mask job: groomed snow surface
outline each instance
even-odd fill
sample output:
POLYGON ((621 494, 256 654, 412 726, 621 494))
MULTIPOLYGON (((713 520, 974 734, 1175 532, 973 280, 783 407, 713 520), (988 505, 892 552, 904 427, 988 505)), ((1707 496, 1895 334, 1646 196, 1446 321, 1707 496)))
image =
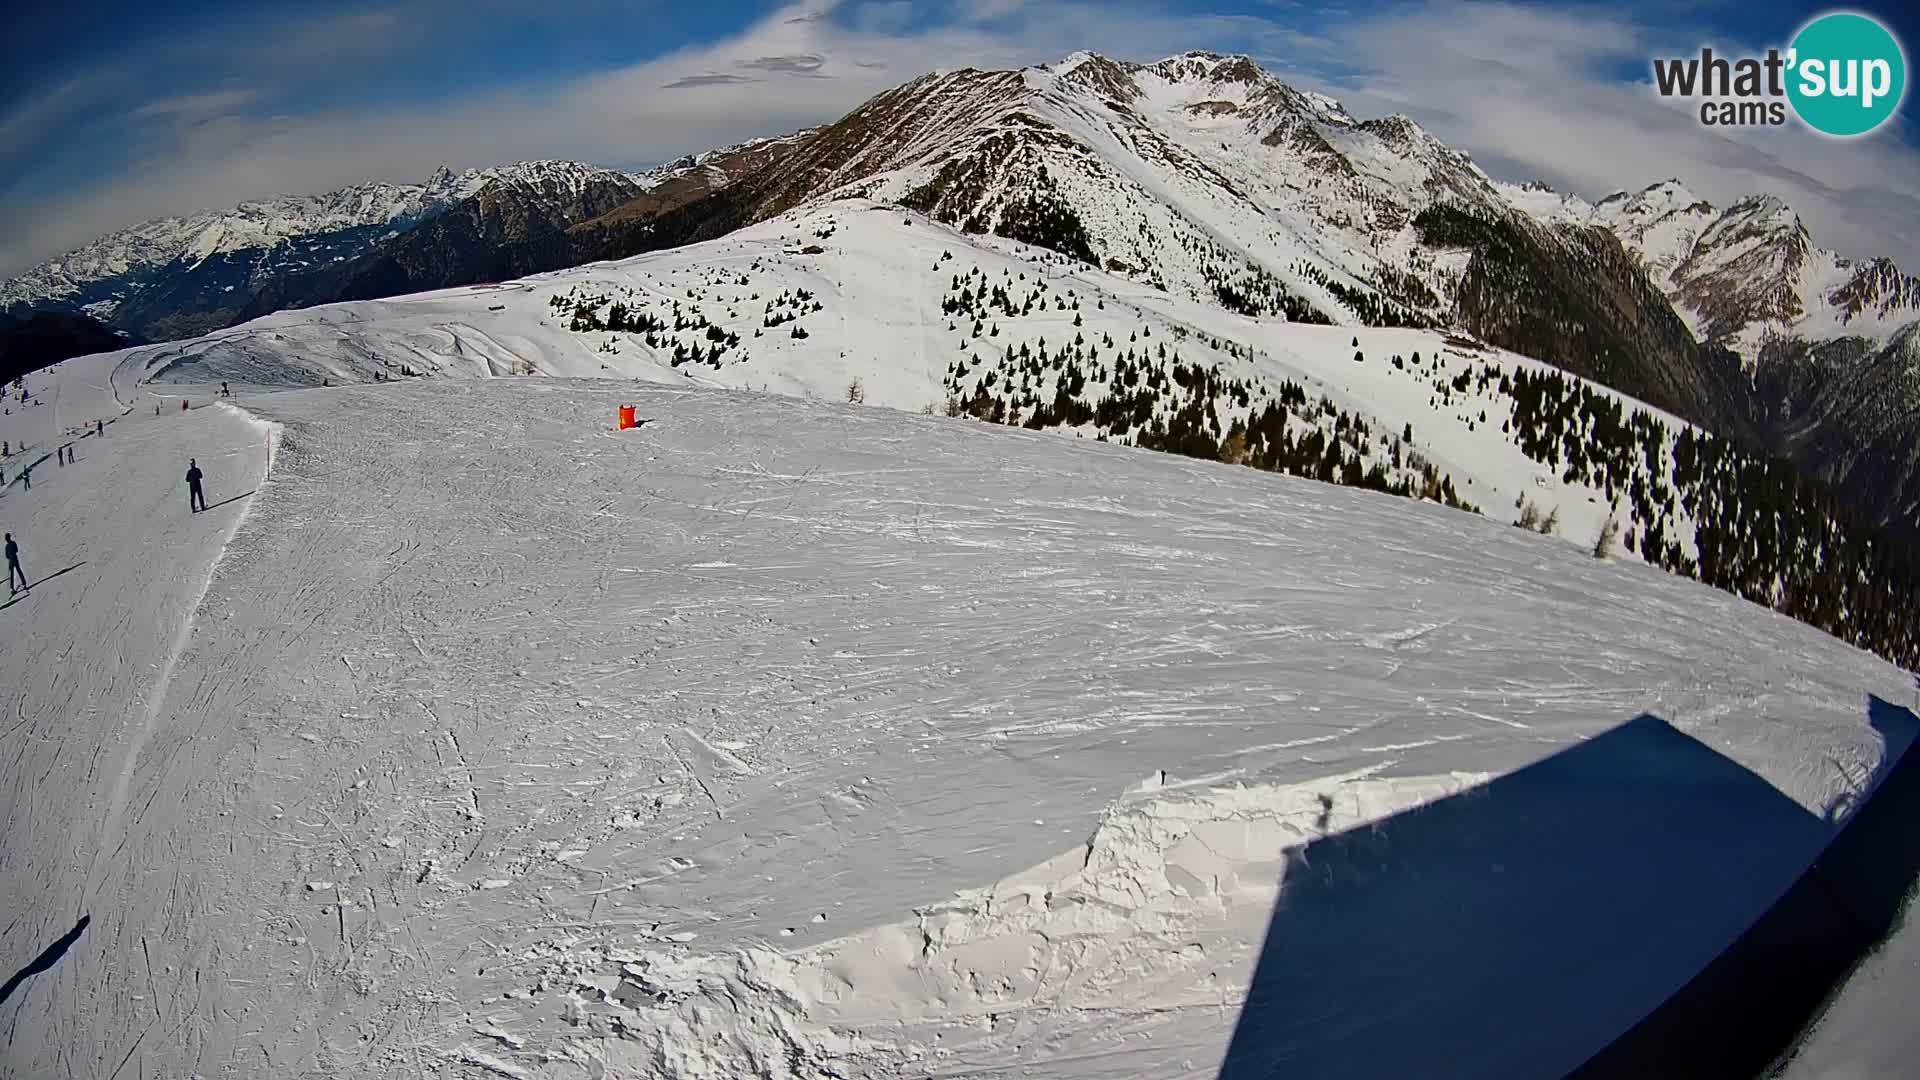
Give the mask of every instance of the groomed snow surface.
POLYGON ((1869 696, 1907 701, 1912 677, 1810 629, 1721 593, 1461 512, 1236 468, 957 420, 721 390, 532 379, 451 380, 243 395, 237 407, 162 408, 122 354, 77 360, 28 381, 50 403, 0 416, 5 436, 49 454, 55 432, 96 416, 121 417, 0 499, 35 589, 8 607, 0 658, 0 972, 32 970, 0 1001, 0 1074, 114 1077, 1215 1077, 1235 1048, 1234 1075, 1372 1075, 1453 1018, 1482 1019, 1420 1074, 1474 1076, 1571 1066, 1667 994, 1798 874, 1881 767, 1889 745, 1867 721, 1869 696), (190 516, 181 476, 190 455, 208 472, 211 510, 190 516), (610 430, 619 404, 638 405, 640 430, 610 430))

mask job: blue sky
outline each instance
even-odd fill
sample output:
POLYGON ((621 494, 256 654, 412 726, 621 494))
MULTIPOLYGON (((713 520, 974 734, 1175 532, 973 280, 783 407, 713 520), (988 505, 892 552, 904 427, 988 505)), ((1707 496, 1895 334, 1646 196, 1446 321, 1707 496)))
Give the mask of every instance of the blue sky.
MULTIPOLYGON (((1693 53, 1704 43, 1736 51, 1782 43, 1821 6, 1723 0, 1595 6, 1515 2, 1306 4, 1280 0, 1186 0, 1173 4, 1079 0, 832 0, 752 3, 588 0, 364 0, 342 4, 184 0, 163 4, 108 0, 14 0, 0 20, 0 274, 11 273, 121 225, 282 192, 317 191, 364 179, 418 181, 440 163, 459 168, 536 157, 570 157, 616 166, 641 166, 720 144, 831 120, 871 94, 936 67, 1006 67, 1055 59, 1081 47, 1142 61, 1195 47, 1250 54, 1288 81, 1334 93, 1360 116, 1405 112, 1503 177, 1540 179, 1593 196, 1675 175, 1716 202, 1766 190, 1789 199, 1823 243, 1854 255, 1892 254, 1920 272, 1920 127, 1909 118, 1862 141, 1835 143, 1797 129, 1716 136, 1645 92, 1649 57, 1693 53)), ((1920 17, 1901 6, 1859 8, 1892 23, 1907 42, 1920 41, 1920 17)))

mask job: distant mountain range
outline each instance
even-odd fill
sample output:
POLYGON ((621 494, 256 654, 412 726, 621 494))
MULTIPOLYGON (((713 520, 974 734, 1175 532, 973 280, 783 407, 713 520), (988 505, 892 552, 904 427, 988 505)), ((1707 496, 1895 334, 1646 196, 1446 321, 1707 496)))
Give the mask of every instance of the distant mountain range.
MULTIPOLYGON (((525 261, 568 226, 629 204, 683 200, 725 181, 732 152, 723 150, 673 162, 648 172, 631 173, 568 161, 534 161, 455 173, 443 168, 422 184, 363 183, 328 193, 251 201, 229 210, 158 219, 115 232, 0 284, 0 310, 18 315, 39 309, 91 315, 107 325, 151 341, 194 336, 277 309, 362 294, 375 295, 506 277, 536 269, 525 261)), ((778 142, 765 139, 736 150, 744 157, 778 142)))
POLYGON ((134 226, 0 286, 0 305, 13 312, 51 307, 94 314, 110 326, 156 340, 185 336, 283 309, 487 282, 712 239, 803 205, 857 197, 919 211, 964 230, 1036 246, 1160 291, 1265 320, 1457 329, 1598 381, 1749 446, 1790 457, 1881 519, 1911 532, 1920 529, 1920 282, 1886 260, 1854 261, 1818 247, 1790 207, 1767 195, 1716 208, 1674 179, 1593 203, 1537 185, 1503 184, 1404 116, 1359 120, 1330 98, 1282 84, 1246 58, 1195 52, 1145 65, 1081 53, 1042 68, 934 73, 881 94, 827 127, 718 150, 637 175, 558 161, 435 176, 420 186, 369 185, 134 226))

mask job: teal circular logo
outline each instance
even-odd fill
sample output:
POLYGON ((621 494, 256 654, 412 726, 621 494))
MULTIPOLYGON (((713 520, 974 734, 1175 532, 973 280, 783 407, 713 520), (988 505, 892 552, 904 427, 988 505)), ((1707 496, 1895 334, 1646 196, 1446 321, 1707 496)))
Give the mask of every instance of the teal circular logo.
POLYGON ((1903 99, 1906 83, 1906 61, 1899 43, 1888 29, 1868 16, 1843 11, 1818 17, 1801 29, 1790 45, 1787 94, 1797 115, 1812 128, 1827 135, 1847 137, 1871 132, 1893 115, 1903 99))

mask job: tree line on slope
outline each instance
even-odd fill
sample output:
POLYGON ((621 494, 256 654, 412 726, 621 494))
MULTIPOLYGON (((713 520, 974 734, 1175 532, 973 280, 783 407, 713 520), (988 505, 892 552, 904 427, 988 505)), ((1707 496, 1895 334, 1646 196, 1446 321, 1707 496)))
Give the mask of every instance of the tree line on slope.
POLYGON ((1920 666, 1920 615, 1913 611, 1920 584, 1920 558, 1904 540, 1855 507, 1864 500, 1842 500, 1788 461, 1765 454, 1761 418, 1736 356, 1699 343, 1610 232, 1589 228, 1546 229, 1438 203, 1414 218, 1423 245, 1473 250, 1457 299, 1456 317, 1479 337, 1679 415, 1702 428, 1675 432, 1660 419, 1557 375, 1515 376, 1516 412, 1509 422, 1528 456, 1574 477, 1593 477, 1629 503, 1640 523, 1623 541, 1656 564, 1773 608, 1909 668, 1920 666), (1655 447, 1671 461, 1671 471, 1656 467, 1655 447))
MULTIPOLYGON (((1479 511, 1459 494, 1452 481, 1413 447, 1413 431, 1377 432, 1366 418, 1341 408, 1290 380, 1254 382, 1224 374, 1217 364, 1187 361, 1144 321, 1120 343, 1109 330, 1089 339, 1076 313, 1072 338, 1050 347, 1045 337, 995 347, 1000 317, 1017 318, 1037 305, 1045 311, 1050 290, 1041 280, 1022 296, 1026 275, 1011 276, 1014 292, 977 269, 953 277, 942 304, 964 355, 950 363, 945 374, 946 413, 1038 430, 1064 428, 1086 431, 1101 440, 1296 475, 1479 511)), ((1199 344, 1217 354, 1250 356, 1233 342, 1204 338, 1199 344)), ((1078 296, 1054 297, 1056 311, 1079 310, 1078 296)), ((1184 327, 1162 332, 1186 338, 1184 327)))
POLYGON ((1514 402, 1509 422, 1513 442, 1531 459, 1558 471, 1564 480, 1599 487, 1631 513, 1622 543, 1654 564, 1773 609, 1907 668, 1920 667, 1920 560, 1907 545, 1786 461, 1753 453, 1727 439, 1687 426, 1675 432, 1667 421, 1559 372, 1499 372, 1497 386, 1514 402))
MULTIPOLYGON (((548 306, 573 333, 632 334, 649 350, 665 354, 671 367, 700 363, 718 370, 728 361, 729 352, 741 349, 741 334, 716 323, 704 313, 698 301, 712 299, 707 291, 688 288, 686 305, 678 298, 669 299, 667 315, 656 314, 648 299, 626 288, 620 298, 576 287, 549 297, 548 306)), ((754 329, 753 337, 762 337, 764 330, 790 325, 788 336, 798 340, 810 336, 799 321, 805 315, 825 310, 823 303, 808 289, 785 290, 763 302, 760 327, 754 329)), ((736 296, 727 309, 729 318, 740 319, 739 306, 744 302, 762 302, 759 292, 752 292, 743 300, 736 296)), ((617 339, 608 339, 597 351, 618 354, 617 339)), ((723 283, 746 288, 744 275, 723 283)), ((745 359, 742 351, 733 360, 745 359)))
MULTIPOLYGON (((1907 601, 1920 593, 1920 562, 1907 547, 1785 461, 1751 453, 1730 440, 1670 422, 1568 374, 1482 365, 1435 376, 1435 408, 1466 402, 1468 394, 1494 395, 1508 403, 1500 432, 1528 458, 1551 469, 1563 482, 1596 488, 1626 517, 1606 525, 1594 549, 1602 554, 1617 541, 1650 563, 1781 612, 1901 665, 1920 666, 1920 616, 1907 601)), ((1021 303, 981 275, 956 276, 943 304, 969 353, 948 368, 946 412, 1035 429, 1073 428, 1091 431, 1096 438, 1433 501, 1478 512, 1414 446, 1411 427, 1378 444, 1365 418, 1342 410, 1291 381, 1258 384, 1225 375, 1216 367, 1185 361, 1143 324, 1119 344, 1108 333, 1091 342, 1080 332, 1054 347, 1008 344, 984 362, 977 352, 981 339, 1000 335, 996 315, 1024 315, 1035 298, 1046 308, 1044 282, 1021 303)), ((1417 355, 1389 359, 1398 370, 1428 371, 1417 355)), ((1460 418, 1470 429, 1490 422, 1484 407, 1475 418, 1470 407, 1460 418)), ((1559 517, 1542 509, 1535 528, 1559 517)))

